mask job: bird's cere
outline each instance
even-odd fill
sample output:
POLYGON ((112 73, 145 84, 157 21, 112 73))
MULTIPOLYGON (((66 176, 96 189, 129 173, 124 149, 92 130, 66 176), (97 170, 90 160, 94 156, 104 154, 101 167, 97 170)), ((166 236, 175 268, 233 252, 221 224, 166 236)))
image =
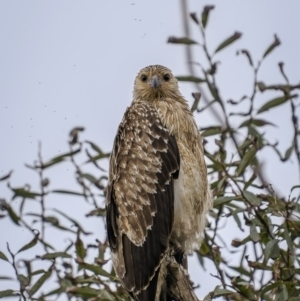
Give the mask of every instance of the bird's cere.
POLYGON ((150 83, 152 87, 156 89, 157 88, 160 86, 160 82, 159 79, 155 74, 152 78, 150 83))

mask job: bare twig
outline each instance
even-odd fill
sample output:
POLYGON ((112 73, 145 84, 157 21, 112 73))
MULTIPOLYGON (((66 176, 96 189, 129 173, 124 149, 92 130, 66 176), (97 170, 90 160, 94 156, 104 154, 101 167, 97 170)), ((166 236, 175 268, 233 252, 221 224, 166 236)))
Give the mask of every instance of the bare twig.
POLYGON ((14 269, 16 277, 19 282, 20 286, 20 293, 22 297, 23 300, 25 301, 27 300, 24 294, 25 289, 22 284, 22 283, 19 279, 19 273, 16 265, 15 258, 15 254, 13 254, 13 253, 10 249, 8 242, 7 245, 7 249, 10 254, 12 258, 12 265, 14 269))
MULTIPOLYGON (((186 0, 181 0, 181 8, 183 25, 185 36, 188 37, 190 36, 190 33, 188 21, 188 9, 187 5, 188 5, 186 0)), ((188 65, 189 71, 192 76, 196 76, 194 66, 192 62, 194 61, 192 52, 191 48, 187 44, 185 48, 186 54, 186 58, 188 65)), ((206 94, 200 86, 199 84, 195 83, 195 87, 197 91, 201 93, 202 97, 202 99, 206 105, 210 103, 206 94)), ((216 110, 211 106, 210 105, 210 110, 212 114, 215 118, 220 124, 223 124, 223 120, 222 118, 216 110)))

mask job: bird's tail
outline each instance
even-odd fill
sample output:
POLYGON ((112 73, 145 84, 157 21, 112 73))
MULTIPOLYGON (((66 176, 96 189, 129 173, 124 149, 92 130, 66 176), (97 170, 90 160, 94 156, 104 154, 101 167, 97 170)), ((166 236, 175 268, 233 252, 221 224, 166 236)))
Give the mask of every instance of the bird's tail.
POLYGON ((155 275, 150 282, 147 288, 139 293, 136 299, 138 301, 155 301, 157 286, 159 271, 161 269, 158 269, 155 273, 155 275))

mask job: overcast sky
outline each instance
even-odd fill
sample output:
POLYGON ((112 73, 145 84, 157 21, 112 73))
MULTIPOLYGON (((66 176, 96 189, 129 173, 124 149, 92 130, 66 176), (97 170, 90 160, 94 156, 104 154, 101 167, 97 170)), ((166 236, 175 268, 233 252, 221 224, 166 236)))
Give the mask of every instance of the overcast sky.
MULTIPOLYGON (((38 141, 42 141, 43 155, 47 159, 67 150, 67 140, 70 129, 76 126, 85 126, 84 138, 95 142, 106 151, 110 151, 116 130, 126 108, 131 102, 134 78, 140 69, 151 64, 167 65, 176 75, 187 75, 188 69, 183 46, 167 44, 167 38, 172 35, 182 37, 183 31, 179 1, 170 0, 134 1, 105 1, 93 0, 87 1, 67 0, 29 1, 1 0, 0 5, 0 36, 1 40, 0 59, 0 177, 13 168, 12 186, 20 186, 25 183, 37 183, 37 177, 24 168, 24 163, 31 163, 36 157, 38 141)), ((204 4, 217 4, 210 16, 207 36, 210 50, 215 49, 218 44, 237 30, 243 33, 243 38, 220 54, 218 58, 222 61, 218 79, 224 99, 237 99, 252 89, 252 75, 245 59, 236 56, 236 49, 246 48, 250 50, 256 63, 277 33, 282 44, 266 61, 258 77, 270 84, 282 82, 277 65, 279 61, 285 61, 285 69, 292 83, 299 83, 300 24, 299 19, 300 1, 256 1, 223 1, 189 1, 189 12, 201 12, 204 4)), ((284 165, 279 165, 275 155, 270 151, 267 164, 267 174, 282 195, 288 195, 291 186, 299 183, 299 177, 295 168, 295 159, 284 165)), ((279 121, 281 127, 268 130, 272 138, 281 140, 279 147, 283 152, 291 145, 292 129, 289 119, 284 118, 290 114, 289 106, 285 106, 272 112, 273 122, 279 121)), ((8 221, 0 221, 0 251, 6 252, 6 240, 10 242, 14 252, 31 239, 31 234, 19 230, 8 221)), ((190 261, 193 280, 202 286, 197 292, 201 297, 214 287, 217 281, 197 267, 195 258, 190 261)), ((52 201, 72 215, 80 217, 82 213, 81 203, 70 199, 67 203, 60 200, 52 201)), ((52 182, 59 183, 61 188, 73 184, 73 174, 66 169, 62 172, 50 174, 52 182)), ((199 124, 205 126, 217 123, 209 113, 195 117, 199 124)), ((191 93, 195 88, 189 84, 180 84, 180 89, 187 100, 192 101, 191 93)), ((0 275, 13 274, 8 264, 0 260, 0 275)), ((93 220, 91 225, 100 238, 104 235, 98 220, 93 220)), ((201 62, 204 58, 198 48, 194 47, 195 59, 201 62)), ((0 196, 9 199, 10 193, 2 184, 0 196)), ((193 38, 197 39, 200 35, 191 22, 193 38)), ((10 283, 0 281, 0 290, 11 287, 10 283)), ((272 94, 261 97, 262 103, 272 98, 272 94)))

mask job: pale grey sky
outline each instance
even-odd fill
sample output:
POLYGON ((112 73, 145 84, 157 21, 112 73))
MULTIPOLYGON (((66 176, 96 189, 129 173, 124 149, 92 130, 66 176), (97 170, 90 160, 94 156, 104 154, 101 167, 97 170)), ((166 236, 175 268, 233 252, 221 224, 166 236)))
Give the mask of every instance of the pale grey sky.
MULTIPOLYGON (((135 0, 113 1, 85 1, 71 0, 33 1, 1 0, 0 5, 0 36, 1 40, 0 57, 0 140, 1 146, 0 177, 13 168, 12 186, 20 186, 26 183, 37 185, 37 177, 24 168, 24 163, 31 163, 36 157, 38 140, 42 141, 44 158, 50 158, 67 149, 67 135, 73 126, 85 126, 84 138, 96 142, 106 151, 110 151, 117 127, 126 108, 130 103, 134 77, 141 68, 150 64, 162 64, 172 69, 175 75, 186 75, 188 71, 183 46, 167 44, 167 38, 172 35, 183 36, 180 1, 168 0, 139 1, 135 0)), ((212 51, 218 44, 237 30, 243 33, 243 38, 219 54, 218 58, 222 61, 219 70, 218 79, 223 97, 237 99, 252 89, 252 75, 244 57, 236 57, 236 49, 249 48, 255 62, 259 59, 267 47, 273 40, 273 35, 277 33, 282 44, 264 63, 259 76, 269 84, 282 82, 277 65, 279 61, 285 61, 285 69, 292 83, 299 83, 300 24, 299 19, 300 1, 199 1, 189 1, 189 12, 200 12, 205 4, 215 4, 216 8, 211 14, 207 31, 209 47, 212 51)), ((295 168, 295 158, 287 164, 277 165, 278 159, 271 151, 267 158, 267 175, 282 194, 287 195, 291 186, 299 183, 299 177, 295 168)), ((273 111, 271 122, 279 121, 280 127, 267 129, 273 139, 280 139, 279 147, 283 152, 290 146, 292 137, 291 125, 286 117, 290 108, 286 105, 273 111)), ((17 228, 8 221, 0 221, 0 250, 6 252, 6 240, 10 243, 14 252, 31 239, 31 235, 17 228)), ((200 283, 202 288, 197 291, 200 297, 215 287, 216 281, 208 272, 215 274, 214 270, 204 273, 193 258, 190 262, 192 277, 195 283, 200 283)), ((79 218, 84 210, 79 199, 54 199, 48 207, 58 207, 79 218)), ((73 172, 62 168, 60 172, 49 170, 49 176, 54 186, 73 186, 73 172)), ((206 113, 196 117, 199 124, 205 126, 215 123, 212 116, 206 113)), ((87 225, 100 237, 104 235, 98 220, 94 219, 87 225)), ((193 85, 180 83, 181 91, 190 102, 193 85)), ((13 274, 8 264, 0 260, 0 275, 13 274)), ((204 59, 196 45, 194 49, 195 58, 201 63, 204 59)), ((261 103, 273 98, 275 94, 270 93, 261 95, 261 103)), ((0 281, 0 290, 17 285, 0 281)), ((0 195, 9 198, 9 191, 2 185, 0 195)), ((192 33, 195 39, 201 36, 191 22, 192 33)), ((29 259, 33 254, 26 253, 29 259)), ((224 235, 230 234, 224 229, 224 235)))

